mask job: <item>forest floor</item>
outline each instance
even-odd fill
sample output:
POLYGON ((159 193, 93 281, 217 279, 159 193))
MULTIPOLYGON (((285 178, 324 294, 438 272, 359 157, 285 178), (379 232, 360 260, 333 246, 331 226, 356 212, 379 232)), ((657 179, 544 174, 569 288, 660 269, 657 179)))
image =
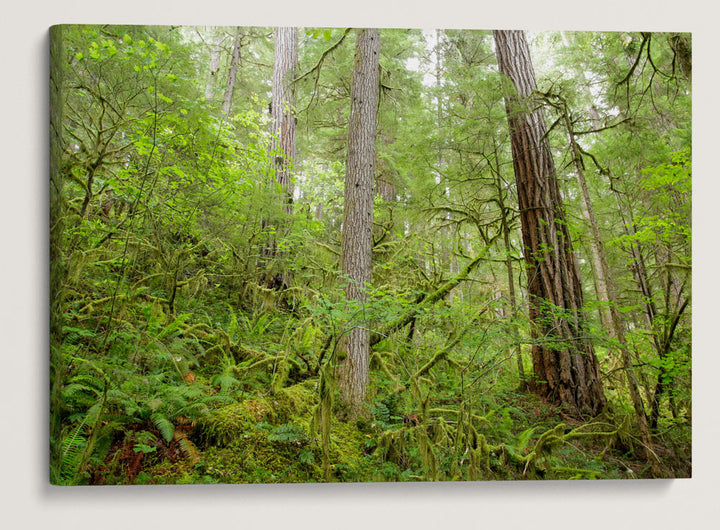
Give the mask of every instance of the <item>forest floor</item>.
MULTIPOLYGON (((252 391, 194 421, 178 417, 170 441, 153 422, 129 424, 113 441, 106 457, 89 471, 89 484, 196 484, 235 483, 367 482, 449 480, 608 479, 651 478, 650 466, 642 457, 640 443, 630 427, 608 412, 586 423, 573 419, 529 393, 508 390, 495 392, 486 413, 473 416, 478 438, 469 444, 459 438, 464 437, 452 415, 459 410, 449 403, 422 424, 417 415, 399 412, 400 399, 377 401, 368 416, 352 422, 341 421, 342 411, 334 407, 329 432, 329 445, 325 450, 317 420, 318 405, 316 401, 318 378, 314 377, 274 392, 252 391)), ((689 446, 668 447, 658 443, 654 449, 668 477, 689 477, 691 472, 689 446)), ((200 373, 190 385, 200 385, 210 392, 219 392, 200 373)))
MULTIPOLYGON (((323 345, 329 340, 309 318, 304 326, 283 312, 264 313, 252 319, 236 319, 231 312, 203 322, 191 313, 168 315, 155 303, 146 303, 137 314, 137 325, 128 320, 107 333, 80 313, 69 312, 64 327, 62 385, 53 409, 62 423, 61 438, 52 445, 59 453, 57 468, 51 467, 52 483, 107 485, 162 484, 444 481, 675 478, 691 476, 691 410, 664 410, 652 443, 657 466, 650 466, 622 381, 606 379, 607 408, 597 417, 579 419, 521 389, 511 355, 483 341, 470 356, 466 349, 440 350, 431 344, 432 333, 423 335, 424 347, 397 342, 377 344, 372 354, 364 413, 350 421, 338 395, 335 372, 339 362, 323 345)), ((608 352, 600 351, 601 364, 610 360, 608 352)))

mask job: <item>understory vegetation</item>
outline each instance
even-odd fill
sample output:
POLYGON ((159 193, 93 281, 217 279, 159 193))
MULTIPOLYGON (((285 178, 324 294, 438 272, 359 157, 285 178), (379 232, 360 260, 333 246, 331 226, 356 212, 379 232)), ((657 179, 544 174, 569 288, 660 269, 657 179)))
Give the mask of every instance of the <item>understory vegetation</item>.
MULTIPOLYGON (((544 111, 565 214, 581 280, 586 338, 594 349, 606 404, 599 415, 583 414, 537 391, 533 348, 555 346, 562 338, 538 335, 539 321, 531 318, 518 200, 504 98, 508 89, 497 68, 489 31, 382 30, 372 242, 372 276, 363 302, 346 296, 351 281, 341 269, 343 214, 354 31, 341 29, 300 28, 300 57, 292 78, 297 144, 289 165, 293 188, 286 190, 277 178, 284 153, 274 140, 268 108, 273 74, 273 30, 265 28, 199 28, 120 26, 66 26, 53 29, 54 145, 51 184, 51 241, 50 479, 53 484, 80 485, 663 478, 691 476, 691 232, 690 43, 687 34, 632 33, 539 33, 531 38, 539 85, 533 104, 544 111), (343 342, 356 327, 369 329, 368 383, 360 415, 349 412, 339 391, 347 356, 343 342), (594 252, 603 247, 615 298, 607 299, 594 252), (609 309, 620 317, 622 335, 615 330, 609 309), (589 222, 588 203, 597 219, 589 222)), ((562 321, 575 317, 552 305, 541 316, 562 321)))

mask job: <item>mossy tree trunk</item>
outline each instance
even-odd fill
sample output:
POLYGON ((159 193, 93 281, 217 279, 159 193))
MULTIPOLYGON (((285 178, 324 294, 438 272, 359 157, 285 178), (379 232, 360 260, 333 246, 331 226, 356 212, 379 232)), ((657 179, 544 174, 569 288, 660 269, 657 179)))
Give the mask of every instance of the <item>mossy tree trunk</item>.
POLYGON ((586 332, 580 274, 565 218, 553 160, 541 109, 533 106, 533 94, 537 88, 528 46, 523 31, 493 31, 500 71, 513 82, 505 99, 519 203, 524 252, 528 278, 529 314, 532 325, 534 377, 532 383, 533 390, 550 401, 565 406, 576 416, 598 414, 605 405, 597 360, 586 332))
MULTIPOLYGON (((375 29, 364 29, 357 36, 354 70, 351 91, 351 108, 349 120, 347 161, 345 182, 341 258, 342 273, 347 277, 346 299, 350 302, 359 304, 361 313, 363 304, 367 301, 367 287, 371 280, 372 256, 373 189, 374 182, 379 78, 379 32, 375 29)), ((346 355, 340 371, 339 388, 350 418, 360 414, 368 383, 370 332, 361 314, 352 324, 353 328, 342 338, 341 349, 346 355)))

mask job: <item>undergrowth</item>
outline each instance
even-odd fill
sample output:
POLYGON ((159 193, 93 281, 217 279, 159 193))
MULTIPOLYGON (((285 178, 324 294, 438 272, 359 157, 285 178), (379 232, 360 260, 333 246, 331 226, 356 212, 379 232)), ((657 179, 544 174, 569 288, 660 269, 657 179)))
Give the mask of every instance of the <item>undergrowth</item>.
MULTIPOLYGON (((61 395, 62 434, 60 468, 51 470, 54 484, 256 483, 342 481, 419 481, 642 478, 650 476, 629 404, 611 401, 603 415, 580 422, 525 392, 516 391, 517 381, 501 372, 468 385, 464 380, 467 370, 482 370, 492 359, 464 359, 458 355, 446 358, 427 371, 417 370, 428 362, 405 348, 377 348, 365 414, 353 422, 346 421, 333 384, 333 365, 330 360, 315 372, 309 359, 294 359, 280 350, 264 352, 256 334, 260 324, 267 341, 269 317, 239 326, 235 324, 231 335, 220 328, 166 316, 167 326, 147 324, 143 330, 128 324, 101 351, 102 335, 78 323, 66 326, 63 354, 67 369, 61 395), (395 374, 388 368, 392 363, 408 368, 395 374)), ((678 421, 659 432, 657 456, 674 477, 690 474, 685 437, 691 433, 678 421)), ((291 334, 278 327, 275 337, 289 349, 307 343, 307 331, 291 334)))

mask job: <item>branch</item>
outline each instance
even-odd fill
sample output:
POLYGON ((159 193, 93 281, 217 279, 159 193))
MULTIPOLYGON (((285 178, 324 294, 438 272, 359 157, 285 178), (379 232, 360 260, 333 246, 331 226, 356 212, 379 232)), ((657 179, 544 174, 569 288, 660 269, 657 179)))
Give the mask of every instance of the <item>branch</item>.
POLYGON ((393 321, 390 322, 376 331, 371 330, 370 343, 371 347, 382 340, 391 333, 400 329, 411 322, 420 312, 422 308, 429 306, 441 299, 468 276, 475 267, 483 258, 483 255, 477 257, 472 261, 456 276, 444 284, 434 292, 428 295, 419 303, 411 307, 402 315, 393 321))
POLYGON ((423 376, 439 362, 445 359, 450 351, 454 349, 456 345, 460 342, 470 328, 474 327, 477 323, 479 319, 487 310, 489 306, 485 306, 480 312, 462 331, 441 350, 434 355, 428 362, 415 372, 413 378, 417 379, 423 376))
POLYGON ((293 83, 296 83, 316 72, 319 74, 319 71, 326 57, 336 49, 337 49, 347 36, 353 28, 346 28, 343 34, 339 40, 329 48, 323 52, 320 58, 315 65, 309 71, 293 80, 293 83))

